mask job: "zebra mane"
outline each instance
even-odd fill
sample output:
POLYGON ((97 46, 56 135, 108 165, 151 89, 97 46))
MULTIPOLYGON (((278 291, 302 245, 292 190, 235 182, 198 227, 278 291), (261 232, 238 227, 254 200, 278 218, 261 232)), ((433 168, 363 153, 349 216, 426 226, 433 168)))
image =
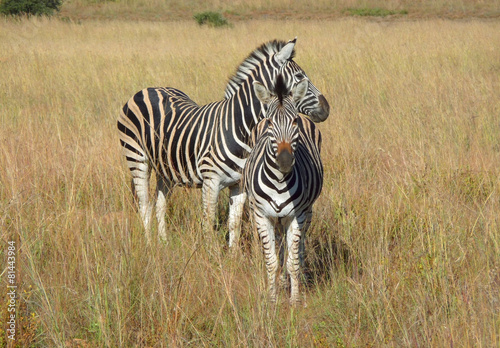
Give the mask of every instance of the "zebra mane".
MULTIPOLYGON (((235 73, 229 80, 225 92, 225 98, 228 99, 234 94, 238 86, 242 85, 249 75, 249 73, 264 61, 265 61, 274 54, 279 52, 288 42, 281 40, 273 40, 263 44, 256 49, 240 64, 235 73)), ((293 50, 289 60, 292 60, 295 56, 295 48, 293 50)))
POLYGON ((290 92, 282 74, 279 74, 276 79, 274 90, 275 95, 278 97, 279 103, 281 106, 283 103, 283 99, 287 96, 288 96, 290 92))

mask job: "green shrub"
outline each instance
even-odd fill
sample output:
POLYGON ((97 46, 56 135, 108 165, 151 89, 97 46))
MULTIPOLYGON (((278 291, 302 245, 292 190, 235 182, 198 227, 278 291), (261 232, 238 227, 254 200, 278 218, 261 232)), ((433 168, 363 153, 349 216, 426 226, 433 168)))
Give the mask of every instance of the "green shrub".
POLYGON ((404 10, 396 11, 375 7, 377 8, 349 8, 344 11, 350 15, 363 16, 369 16, 384 17, 389 15, 393 15, 397 14, 404 15, 408 14, 408 11, 404 10))
POLYGON ((55 11, 59 11, 63 0, 1 0, 0 5, 0 13, 11 15, 52 15, 55 11))
POLYGON ((199 25, 201 25, 206 24, 210 26, 217 27, 227 26, 230 24, 229 23, 226 18, 224 18, 222 14, 221 14, 217 12, 207 11, 205 12, 199 13, 194 15, 194 18, 199 25))

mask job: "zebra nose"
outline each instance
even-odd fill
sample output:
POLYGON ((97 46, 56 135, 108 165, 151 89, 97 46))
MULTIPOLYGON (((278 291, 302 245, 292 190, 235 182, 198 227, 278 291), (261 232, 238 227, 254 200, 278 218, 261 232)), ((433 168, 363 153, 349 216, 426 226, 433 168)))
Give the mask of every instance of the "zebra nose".
POLYGON ((308 113, 309 117, 313 122, 318 123, 325 121, 328 118, 329 114, 330 108, 329 104, 326 99, 323 95, 319 95, 318 98, 318 103, 314 108, 313 110, 308 113))
POLYGON ((292 149, 290 143, 283 142, 279 144, 278 145, 278 149, 276 161, 277 161, 278 167, 281 173, 286 174, 288 174, 292 169, 294 162, 294 157, 292 151, 292 149))
POLYGON ((329 115, 330 108, 329 104, 326 99, 323 95, 321 95, 318 97, 319 101, 319 106, 316 117, 320 120, 319 122, 325 121, 329 115))

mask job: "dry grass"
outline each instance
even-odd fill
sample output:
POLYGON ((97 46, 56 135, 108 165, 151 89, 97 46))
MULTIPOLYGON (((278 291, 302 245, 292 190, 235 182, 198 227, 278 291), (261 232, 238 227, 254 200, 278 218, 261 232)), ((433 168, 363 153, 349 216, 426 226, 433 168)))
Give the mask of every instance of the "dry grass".
POLYGON ((98 346, 381 346, 459 346, 492 347, 500 345, 500 220, 499 174, 500 170, 500 26, 499 22, 465 21, 371 22, 355 19, 332 21, 246 21, 227 29, 199 28, 193 21, 170 23, 136 23, 123 21, 72 23, 35 18, 21 21, 2 20, 0 24, 0 187, 1 259, 4 266, 6 242, 16 238, 21 248, 18 254, 20 320, 17 345, 93 347, 98 346), (222 98, 226 80, 243 58, 257 45, 272 38, 290 38, 299 35, 296 59, 331 103, 331 117, 321 125, 326 182, 307 241, 308 267, 307 307, 294 310, 286 304, 287 292, 280 291, 281 302, 273 308, 266 302, 264 270, 261 253, 248 225, 241 254, 228 255, 224 248, 226 210, 221 209, 222 228, 216 236, 200 234, 200 192, 178 189, 168 206, 168 243, 147 247, 128 187, 129 177, 120 153, 115 122, 120 106, 143 86, 178 86, 200 104, 222 98))
POLYGON ((192 0, 185 1, 165 0, 66 0, 62 8, 61 16, 73 19, 86 19, 91 18, 112 19, 121 18, 145 20, 191 20, 194 14, 204 11, 218 11, 222 13, 233 21, 252 19, 282 19, 299 18, 304 19, 319 18, 336 18, 346 15, 348 9, 381 9, 406 13, 405 15, 397 15, 392 17, 418 18, 425 17, 432 17, 461 18, 473 16, 478 17, 500 17, 500 0, 494 0, 340 0, 318 0, 314 1, 280 0, 192 0))

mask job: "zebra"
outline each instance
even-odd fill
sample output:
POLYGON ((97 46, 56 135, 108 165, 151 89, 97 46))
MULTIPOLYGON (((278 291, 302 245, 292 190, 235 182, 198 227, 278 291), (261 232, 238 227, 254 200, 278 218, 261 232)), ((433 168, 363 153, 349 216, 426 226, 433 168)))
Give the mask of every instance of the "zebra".
MULTIPOLYGON (((295 305, 299 300, 299 269, 303 261, 304 239, 312 218, 312 206, 322 190, 323 178, 323 168, 320 156, 321 134, 313 122, 299 115, 296 104, 306 95, 307 80, 302 80, 290 89, 287 85, 282 75, 278 75, 273 92, 269 91, 264 85, 257 81, 253 82, 256 96, 262 103, 267 104, 267 118, 260 121, 254 131, 253 137, 255 144, 247 160, 243 174, 243 184, 248 196, 255 224, 262 243, 267 269, 269 297, 272 302, 276 302, 276 278, 278 262, 275 246, 275 226, 285 229, 288 252, 286 268, 290 278, 291 291, 290 302, 295 305)), ((276 233, 276 239, 281 236, 276 233)))
POLYGON ((298 104, 299 112, 306 114, 315 122, 325 121, 329 114, 329 104, 317 88, 309 81, 305 72, 294 60, 296 39, 288 41, 273 40, 263 44, 256 49, 242 62, 228 82, 223 100, 199 106, 180 90, 169 87, 147 88, 135 93, 123 107, 117 122, 121 146, 132 176, 132 189, 138 201, 139 209, 146 233, 146 240, 150 242, 150 226, 154 202, 149 199, 149 180, 152 170, 156 175, 156 215, 158 222, 158 234, 161 239, 166 240, 165 222, 166 204, 170 191, 177 185, 202 188, 203 207, 204 211, 203 226, 205 231, 213 227, 215 219, 215 210, 219 192, 229 186, 229 247, 237 245, 240 233, 240 222, 246 197, 239 184, 244 165, 251 148, 249 144, 251 133, 258 121, 266 115, 266 109, 253 94, 252 82, 257 81, 268 87, 279 72, 291 79, 293 85, 299 80, 308 79, 308 86, 306 95, 298 104))

